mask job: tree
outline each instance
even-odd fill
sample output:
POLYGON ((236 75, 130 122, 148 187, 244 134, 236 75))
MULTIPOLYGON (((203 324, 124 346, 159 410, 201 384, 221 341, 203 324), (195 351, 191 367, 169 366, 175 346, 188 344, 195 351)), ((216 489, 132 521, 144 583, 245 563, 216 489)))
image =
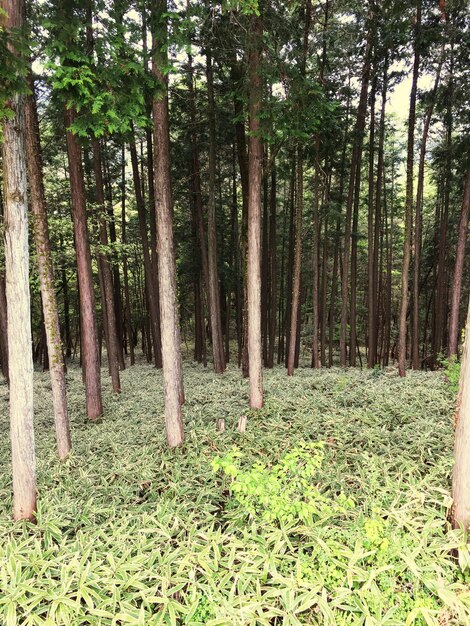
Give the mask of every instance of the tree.
MULTIPOLYGON (((8 108, 10 112, 3 123, 4 225, 8 343, 10 392, 10 431, 12 451, 13 491, 13 515, 15 520, 33 519, 36 509, 36 469, 33 416, 33 365, 31 347, 31 322, 29 279, 28 216, 27 195, 27 174, 24 141, 24 94, 18 89, 9 95, 8 108)), ((7 32, 13 36, 24 27, 24 3, 20 0, 2 0, 0 17, 7 32)), ((8 44, 8 52, 14 57, 19 57, 19 52, 11 40, 8 44)))
POLYGON ((452 287, 452 293, 449 326, 449 342, 448 355, 449 359, 455 358, 457 354, 459 322, 459 314, 462 284, 464 261, 468 227, 470 210, 470 168, 466 176, 462 206, 459 224, 457 246, 452 287))
POLYGON ((452 486, 452 494, 453 502, 451 514, 451 519, 454 529, 463 526, 466 530, 470 525, 470 300, 469 302, 465 334, 465 341, 460 376, 458 402, 456 414, 456 423, 454 449, 454 462, 452 486))
MULTIPOLYGON (((253 14, 250 18, 248 37, 248 72, 249 94, 249 128, 250 132, 248 158, 248 235, 247 258, 247 298, 248 348, 250 392, 250 407, 254 409, 262 408, 263 404, 262 356, 261 335, 261 185, 263 152, 260 134, 260 118, 263 86, 260 72, 262 36, 263 28, 260 16, 253 14)), ((246 426, 246 420, 242 419, 239 424, 239 430, 243 432, 246 426)))
POLYGON ((157 228, 157 245, 159 276, 160 311, 165 409, 165 419, 167 442, 170 447, 180 446, 184 440, 184 431, 181 406, 184 401, 184 396, 180 342, 180 334, 176 288, 176 271, 173 238, 173 211, 171 195, 170 154, 168 107, 168 88, 166 70, 168 63, 167 48, 167 7, 166 0, 156 0, 152 17, 154 53, 152 69, 160 88, 153 102, 155 158, 155 193, 157 228))
POLYGON ((44 190, 39 127, 36 104, 34 81, 30 70, 28 77, 28 83, 30 94, 26 97, 25 108, 25 130, 26 156, 30 193, 30 203, 33 220, 33 233, 36 250, 41 290, 41 295, 49 361, 54 411, 54 415, 58 454, 61 459, 66 458, 70 452, 71 446, 64 367, 57 302, 55 293, 50 241, 44 190))
POLYGON ((416 18, 414 38, 414 59, 408 121, 408 137, 406 171, 405 225, 402 277, 401 284, 401 297, 399 317, 398 362, 399 373, 402 377, 406 375, 407 331, 408 292, 411 251, 412 224, 413 218, 413 176, 414 154, 414 134, 416 114, 416 105, 417 87, 420 64, 419 40, 421 23, 421 0, 418 0, 416 11, 416 18))

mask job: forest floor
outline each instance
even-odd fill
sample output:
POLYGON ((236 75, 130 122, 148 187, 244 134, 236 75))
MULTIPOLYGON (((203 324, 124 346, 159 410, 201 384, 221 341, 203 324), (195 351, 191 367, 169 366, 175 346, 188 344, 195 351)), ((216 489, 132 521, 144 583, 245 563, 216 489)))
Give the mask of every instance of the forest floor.
POLYGON ((247 432, 241 436, 236 429, 238 418, 246 411, 248 386, 233 364, 222 377, 195 365, 185 364, 186 404, 184 410, 187 441, 181 449, 170 450, 165 447, 161 373, 144 363, 122 372, 123 394, 114 396, 105 377, 105 417, 96 425, 86 421, 80 371, 72 366, 67 375, 74 450, 66 462, 56 459, 48 373, 36 373, 36 430, 39 503, 37 524, 12 523, 6 384, 0 383, 0 624, 7 626, 23 624, 65 625, 184 624, 241 625, 349 624, 428 625, 470 624, 469 554, 461 533, 449 531, 447 518, 450 501, 454 396, 442 373, 411 373, 403 380, 395 372, 298 369, 292 379, 280 368, 265 372, 266 404, 256 415, 249 412, 247 432), (226 432, 217 433, 216 420, 225 418, 226 432))

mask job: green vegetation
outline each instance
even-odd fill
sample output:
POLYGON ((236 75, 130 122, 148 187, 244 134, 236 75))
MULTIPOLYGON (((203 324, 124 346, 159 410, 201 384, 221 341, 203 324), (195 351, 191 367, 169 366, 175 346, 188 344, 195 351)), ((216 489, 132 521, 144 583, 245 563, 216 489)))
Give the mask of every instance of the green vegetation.
MULTIPOLYGON (((0 623, 7 625, 211 624, 216 625, 373 624, 468 624, 470 619, 469 554, 461 531, 450 531, 447 524, 454 396, 442 373, 412 372, 403 380, 394 371, 376 372, 301 369, 288 380, 283 369, 266 372, 266 406, 249 417, 247 434, 237 434, 236 424, 246 405, 247 383, 233 366, 222 379, 196 365, 185 365, 187 439, 182 449, 170 450, 165 445, 160 371, 143 364, 122 372, 127 394, 118 397, 105 387, 106 418, 97 425, 85 420, 79 369, 69 368, 68 381, 74 447, 71 457, 62 463, 56 459, 48 373, 35 375, 39 498, 38 524, 11 523, 11 490, 9 469, 0 476, 0 623), (216 419, 225 418, 226 432, 216 432, 216 419)), ((2 421, 0 458, 6 468, 10 454, 6 420, 2 421)), ((6 414, 8 388, 0 382, 0 406, 6 414)))

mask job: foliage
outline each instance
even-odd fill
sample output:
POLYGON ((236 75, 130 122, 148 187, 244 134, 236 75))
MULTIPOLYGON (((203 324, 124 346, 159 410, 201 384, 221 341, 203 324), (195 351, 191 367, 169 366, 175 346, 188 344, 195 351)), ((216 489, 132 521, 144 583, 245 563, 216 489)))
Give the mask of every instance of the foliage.
POLYGON ((454 393, 458 393, 461 367, 461 363, 455 358, 448 359, 442 358, 438 361, 443 369, 445 378, 450 388, 454 393))
MULTIPOLYGON (((282 368, 266 373, 266 406, 256 415, 249 415, 247 432, 242 436, 236 432, 237 421, 247 402, 247 383, 233 367, 221 378, 195 365, 185 364, 187 441, 182 449, 168 450, 165 445, 161 372, 142 364, 122 372, 123 394, 117 398, 106 381, 104 398, 106 415, 101 424, 89 424, 85 418, 80 370, 72 365, 67 373, 74 451, 64 464, 56 460, 48 373, 35 373, 39 507, 37 524, 11 524, 10 470, 0 474, 0 622, 6 626, 29 624, 53 625, 182 624, 235 625, 362 624, 468 624, 470 617, 468 582, 469 555, 462 532, 450 530, 447 522, 454 396, 439 373, 412 372, 403 380, 393 370, 374 378, 368 372, 300 369, 288 380, 282 368), (274 473, 287 485, 289 475, 296 483, 305 472, 313 473, 307 484, 319 490, 322 515, 277 517, 271 504, 260 502, 274 473), (260 494, 252 484, 242 493, 232 489, 263 464, 260 494), (231 457, 236 471, 234 478, 209 471, 211 462, 231 457), (336 506, 335 493, 351 500, 348 507, 336 506), (216 419, 225 417, 226 432, 216 433, 216 419), (460 563, 452 559, 452 551, 459 552, 460 563), (323 515, 328 505, 334 514, 323 515)), ((3 466, 8 468, 9 448, 5 420, 1 422, 0 456, 3 466)), ((0 382, 0 409, 6 415, 7 387, 0 382)), ((299 491, 292 489, 287 502, 297 502, 299 491)))
POLYGON ((224 474, 232 478, 230 489, 238 503, 253 517, 260 517, 263 521, 285 524, 296 522, 310 524, 344 509, 344 505, 353 506, 353 499, 346 500, 342 494, 337 498, 331 494, 322 494, 319 488, 314 482, 322 466, 324 455, 324 442, 308 442, 302 441, 282 456, 279 462, 270 467, 262 462, 255 462, 248 471, 241 471, 238 461, 243 454, 235 447, 223 457, 216 457, 211 464, 214 471, 222 470, 224 474))

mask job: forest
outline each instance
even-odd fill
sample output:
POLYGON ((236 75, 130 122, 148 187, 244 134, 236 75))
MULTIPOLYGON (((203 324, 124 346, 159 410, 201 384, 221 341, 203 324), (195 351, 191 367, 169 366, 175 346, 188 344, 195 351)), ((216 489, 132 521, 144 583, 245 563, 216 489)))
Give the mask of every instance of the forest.
POLYGON ((470 208, 470 11, 465 0, 0 0, 0 624, 7 626, 236 625, 466 626, 470 624, 470 256, 466 250, 470 208))

